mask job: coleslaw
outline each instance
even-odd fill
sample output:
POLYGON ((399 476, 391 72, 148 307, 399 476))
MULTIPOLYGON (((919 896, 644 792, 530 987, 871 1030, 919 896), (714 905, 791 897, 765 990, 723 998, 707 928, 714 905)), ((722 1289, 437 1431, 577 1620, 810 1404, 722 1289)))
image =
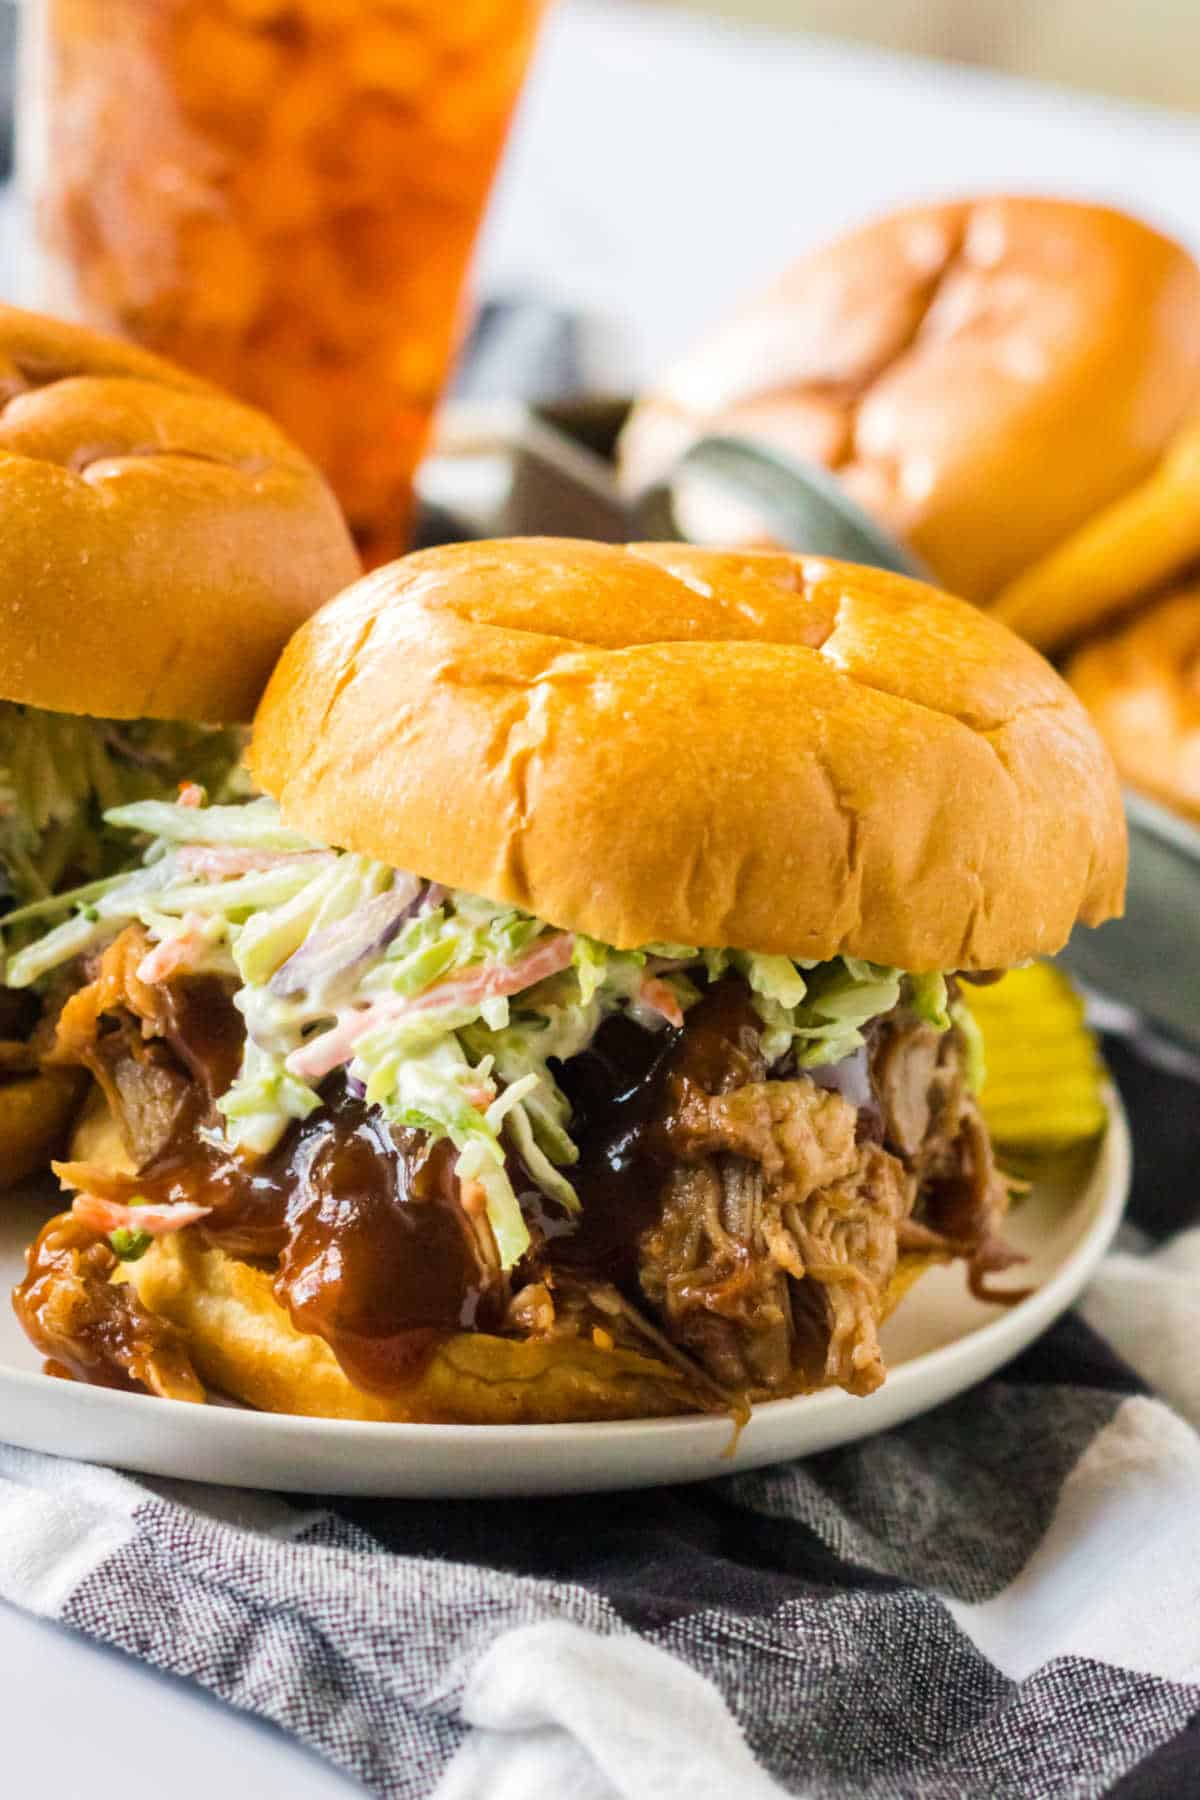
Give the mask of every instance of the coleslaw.
POLYGON ((6 878, 7 898, 19 904, 50 896, 67 879, 102 876, 135 859, 136 849, 127 836, 107 829, 102 816, 106 809, 148 797, 173 793, 185 775, 191 775, 220 800, 248 791, 236 774, 244 735, 237 729, 152 720, 117 721, 49 711, 0 701, 0 877, 6 878))
POLYGON ((569 1172, 578 1158, 567 1101, 553 1067, 586 1050, 603 1020, 620 1010, 651 1032, 678 1026, 701 992, 692 976, 741 972, 764 1024, 763 1054, 772 1066, 788 1056, 801 1070, 839 1062, 862 1048, 864 1027, 902 1000, 942 1031, 952 1023, 946 979, 940 974, 915 976, 848 957, 817 964, 737 950, 661 943, 622 951, 501 904, 318 842, 285 825, 271 799, 199 806, 144 799, 106 811, 105 827, 151 840, 139 866, 63 897, 36 901, 5 921, 5 934, 44 931, 8 957, 7 980, 14 988, 35 985, 71 959, 100 950, 128 925, 141 924, 152 944, 138 972, 149 983, 187 971, 229 977, 247 1030, 239 1074, 218 1104, 229 1144, 255 1157, 270 1152, 290 1126, 322 1105, 321 1084, 337 1070, 392 1122, 453 1143, 458 1178, 480 1186, 502 1266, 511 1268, 530 1243, 510 1171, 512 1150, 535 1187, 570 1213, 580 1206, 569 1172))

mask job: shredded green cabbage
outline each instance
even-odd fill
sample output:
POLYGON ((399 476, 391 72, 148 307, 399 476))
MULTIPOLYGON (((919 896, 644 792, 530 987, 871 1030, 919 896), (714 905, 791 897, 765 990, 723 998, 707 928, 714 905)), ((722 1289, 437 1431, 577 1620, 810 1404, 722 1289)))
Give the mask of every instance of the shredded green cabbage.
POLYGON ((127 802, 172 794, 185 777, 205 786, 217 798, 234 798, 248 790, 237 777, 242 735, 238 730, 150 720, 116 721, 50 712, 0 701, 0 877, 4 898, 21 906, 53 895, 66 880, 105 876, 135 860, 136 850, 127 836, 105 824, 102 814, 127 802))
POLYGON ((780 956, 670 944, 620 951, 579 934, 571 936, 511 906, 431 884, 362 856, 332 849, 283 825, 273 801, 259 798, 239 805, 191 807, 149 800, 108 812, 106 826, 154 836, 139 869, 13 915, 18 926, 43 925, 56 909, 66 917, 9 958, 7 980, 25 987, 82 952, 94 951, 135 921, 190 970, 230 976, 247 1033, 240 1074, 218 1103, 231 1144, 256 1156, 271 1150, 289 1126, 318 1108, 323 1078, 337 1067, 395 1124, 419 1129, 455 1145, 459 1178, 479 1184, 503 1266, 517 1262, 530 1238, 509 1171, 514 1150, 531 1183, 569 1212, 580 1206, 568 1172, 578 1159, 568 1103, 554 1069, 586 1049, 604 1019, 620 1009, 647 1028, 660 1028, 698 999, 700 969, 712 980, 731 968, 743 974, 764 1024, 763 1054, 771 1065, 788 1056, 802 1069, 839 1061, 862 1046, 864 1026, 907 999, 917 1012, 943 1030, 951 1023, 942 975, 914 976, 847 957, 812 965, 780 956))

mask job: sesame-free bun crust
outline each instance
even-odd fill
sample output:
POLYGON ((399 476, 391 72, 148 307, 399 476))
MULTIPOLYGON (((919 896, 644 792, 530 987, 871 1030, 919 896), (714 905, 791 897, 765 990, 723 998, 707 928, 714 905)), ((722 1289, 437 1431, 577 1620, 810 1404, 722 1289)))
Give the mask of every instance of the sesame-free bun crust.
MULTIPOLYGON (((142 1260, 125 1267, 144 1305, 180 1328, 197 1373, 208 1386, 263 1411, 379 1422, 434 1422, 484 1424, 549 1423, 655 1416, 694 1410, 694 1398, 677 1372, 667 1363, 623 1349, 603 1349, 586 1338, 512 1339, 481 1333, 458 1333, 440 1346, 411 1385, 391 1396, 365 1392, 350 1381, 323 1339, 299 1332, 274 1296, 270 1272, 206 1247, 190 1230, 156 1241, 142 1260)), ((935 1257, 904 1255, 882 1301, 880 1318, 887 1317, 935 1257)))
MULTIPOLYGON (((690 443, 707 431, 734 432, 834 470, 857 500, 912 546, 948 589, 986 604, 1095 515, 1145 479, 1200 396, 1200 271, 1186 250, 1136 219, 1106 207, 1044 197, 994 196, 910 207, 871 221, 804 256, 725 324, 688 350, 635 407, 620 446, 621 477, 631 495, 664 477, 690 443)), ((1038 608, 1021 604, 1035 628, 1038 608)))
POLYGON ((289 635, 319 604, 357 575, 359 562, 334 498, 311 463, 268 418, 152 355, 90 331, 0 306, 0 699, 98 716, 178 718, 214 723, 248 720, 276 657, 289 635))
POLYGON ((290 824, 332 843, 503 902, 623 948, 657 942, 736 947, 822 960, 839 952, 916 970, 997 968, 1060 948, 1077 919, 1096 924, 1121 909, 1127 844, 1115 770, 1084 709, 1042 657, 984 615, 919 583, 850 565, 773 553, 722 553, 675 545, 612 547, 563 539, 460 544, 411 556, 367 576, 305 625, 285 650, 258 711, 249 762, 290 824))
POLYGON ((1194 586, 1154 603, 1122 629, 1083 648, 1068 665, 1068 679, 1089 709, 1100 732, 1110 746, 1120 772, 1132 786, 1200 822, 1200 586, 1194 586))

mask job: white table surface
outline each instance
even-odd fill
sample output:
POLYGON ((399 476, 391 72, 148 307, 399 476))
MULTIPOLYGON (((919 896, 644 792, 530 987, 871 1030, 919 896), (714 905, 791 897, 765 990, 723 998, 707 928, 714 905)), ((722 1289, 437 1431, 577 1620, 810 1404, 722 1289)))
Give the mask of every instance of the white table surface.
MULTIPOLYGON (((610 321, 600 374, 617 387, 655 369, 701 325, 801 247, 858 216, 908 197, 994 188, 1056 191, 1126 203, 1200 247, 1200 122, 1026 86, 986 74, 690 22, 678 13, 567 0, 550 22, 481 252, 478 282, 487 291, 537 293, 610 321)), ((47 1794, 58 1800, 178 1800, 266 1795, 318 1800, 360 1791, 283 1737, 175 1681, 0 1604, 0 1720, 5 1728, 5 1794, 47 1794)), ((11 221, 0 220, 0 290, 22 294, 11 221)))

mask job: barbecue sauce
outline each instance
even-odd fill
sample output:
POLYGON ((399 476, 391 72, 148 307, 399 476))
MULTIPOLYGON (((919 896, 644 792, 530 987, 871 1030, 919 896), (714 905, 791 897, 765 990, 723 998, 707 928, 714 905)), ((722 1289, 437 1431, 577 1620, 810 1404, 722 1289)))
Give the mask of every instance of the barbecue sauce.
POLYGON ((500 1324, 500 1281, 487 1279, 467 1214, 460 1204, 452 1146, 443 1140, 430 1147, 421 1133, 389 1130, 379 1113, 343 1091, 336 1107, 328 1106, 301 1127, 290 1161, 291 1192, 287 1202, 287 1233, 275 1289, 298 1328, 328 1340, 350 1378, 360 1387, 388 1391, 414 1379, 439 1341, 455 1330, 500 1324))
MULTIPOLYGON (((195 1229, 206 1241, 236 1256, 274 1264, 276 1294, 299 1330, 324 1337, 353 1381, 364 1389, 392 1392, 416 1378, 437 1343, 461 1329, 500 1330, 509 1284, 484 1258, 454 1174, 452 1145, 390 1126, 337 1075, 324 1084, 321 1108, 292 1126, 269 1154, 253 1159, 230 1151, 213 1104, 235 1076, 243 1042, 243 1021, 218 981, 187 979, 171 984, 168 1044, 193 1079, 167 1148, 134 1175, 87 1171, 90 1191, 116 1201, 193 1202, 212 1209, 195 1229)), ((528 1269, 613 1282, 637 1302, 637 1240, 657 1219, 665 1167, 672 1157, 661 1126, 685 1080, 715 1094, 763 1077, 759 1022, 744 982, 727 976, 690 1010, 686 1028, 649 1032, 619 1014, 602 1025, 590 1049, 557 1071, 573 1108, 573 1132, 582 1154, 572 1174, 583 1209, 570 1221, 544 1200, 528 1269)), ((511 1172, 518 1188, 529 1185, 515 1156, 511 1172)))
POLYGON ((339 1081, 331 1084, 325 1105, 289 1130, 270 1154, 254 1160, 229 1151, 213 1127, 192 1121, 166 1154, 136 1174, 91 1180, 91 1188, 103 1197, 127 1201, 136 1196, 156 1204, 191 1201, 213 1209, 196 1229, 208 1242, 239 1257, 278 1260, 275 1291, 299 1330, 323 1336, 357 1386, 389 1392, 416 1378, 438 1341, 465 1327, 496 1328, 501 1318, 500 1282, 484 1265, 453 1174, 454 1149, 444 1141, 431 1145, 416 1132, 394 1131, 339 1081))
POLYGON ((566 1268, 610 1281, 636 1300, 638 1240, 658 1219, 665 1166, 672 1160, 660 1123, 684 1081, 714 1095, 762 1078, 761 1025, 744 981, 727 975, 688 1011, 686 1027, 650 1033, 620 1014, 603 1023, 590 1048, 557 1070, 557 1077, 573 1108, 572 1133, 580 1149, 580 1163, 570 1172, 582 1207, 575 1231, 552 1244, 553 1260, 566 1268))
POLYGON ((211 1101, 231 1084, 241 1055, 242 1020, 219 982, 187 981, 172 985, 171 1046, 194 1077, 187 1101, 166 1150, 134 1175, 89 1173, 90 1191, 116 1201, 193 1202, 213 1209, 196 1229, 210 1243, 243 1258, 277 1261, 276 1294, 300 1330, 324 1337, 353 1381, 363 1387, 389 1392, 413 1380, 438 1342, 462 1328, 495 1329, 502 1315, 501 1278, 486 1267, 453 1174, 454 1148, 416 1132, 392 1129, 336 1076, 326 1084, 320 1109, 291 1127, 270 1154, 254 1160, 229 1150, 211 1101))

